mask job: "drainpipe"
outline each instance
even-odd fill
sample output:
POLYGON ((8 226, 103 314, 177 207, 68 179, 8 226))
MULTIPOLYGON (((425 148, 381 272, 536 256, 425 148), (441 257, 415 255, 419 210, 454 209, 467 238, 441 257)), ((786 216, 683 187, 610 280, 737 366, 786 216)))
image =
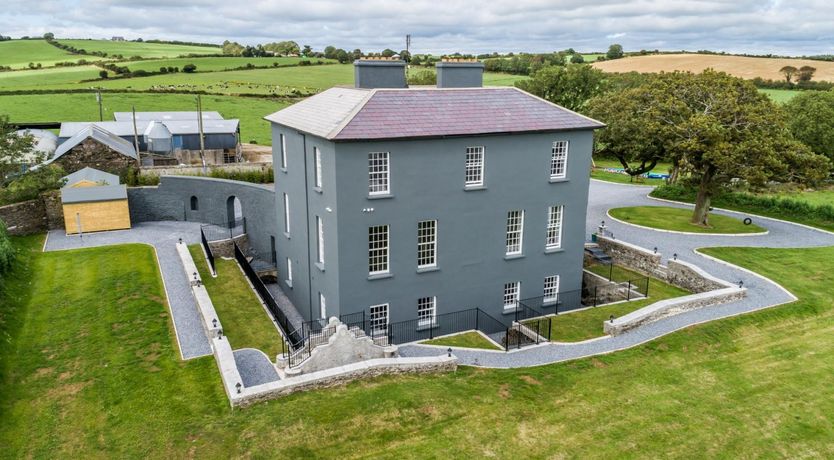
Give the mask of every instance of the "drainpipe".
POLYGON ((306 134, 300 133, 302 137, 303 141, 304 178, 305 218, 307 257, 308 289, 308 297, 309 314, 310 321, 314 320, 312 302, 312 272, 311 255, 310 232, 309 209, 309 195, 308 172, 308 160, 306 138, 306 134))

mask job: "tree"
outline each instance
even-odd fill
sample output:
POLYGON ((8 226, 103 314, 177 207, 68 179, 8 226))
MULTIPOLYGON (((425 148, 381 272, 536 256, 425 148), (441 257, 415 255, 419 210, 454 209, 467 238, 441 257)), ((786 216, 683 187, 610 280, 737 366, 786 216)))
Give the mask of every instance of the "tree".
POLYGON ((436 72, 428 69, 424 69, 426 70, 421 70, 410 75, 408 81, 409 85, 436 85, 437 81, 437 77, 436 72))
POLYGON ((285 56, 290 55, 297 55, 301 53, 300 48, 296 41, 283 41, 279 42, 268 43, 263 45, 263 50, 270 51, 277 55, 281 55, 285 56))
POLYGON ((48 41, 54 40, 54 34, 50 32, 48 32, 43 35, 43 38, 48 41))
POLYGON ((411 53, 407 50, 401 50, 399 54, 402 60, 403 60, 408 63, 409 62, 411 61, 411 53))
POLYGON ((333 46, 331 45, 324 48, 324 57, 328 59, 334 59, 336 58, 335 54, 337 49, 333 46))
POLYGON ((230 42, 229 40, 223 41, 222 48, 221 48, 224 55, 238 56, 242 55, 242 54, 245 49, 245 47, 236 42, 230 42))
POLYGON ((10 124, 8 117, 4 115, 0 115, 0 181, 21 170, 21 165, 28 163, 39 163, 43 160, 42 155, 37 155, 34 150, 35 141, 32 135, 25 135, 21 136, 17 134, 15 127, 10 124))
POLYGON ((570 67, 552 66, 546 66, 534 73, 530 79, 516 82, 518 88, 574 111, 582 111, 588 100, 604 91, 606 87, 606 78, 604 72, 587 65, 575 65, 570 67))
POLYGON ((302 51, 301 50, 301 55, 305 57, 311 57, 313 53, 313 51, 310 45, 304 45, 302 51))
POLYGON ((381 52, 381 55, 384 57, 391 57, 395 55, 396 53, 396 52, 390 49, 387 48, 381 52))
POLYGON ((335 51, 334 55, 335 59, 337 59, 339 63, 346 64, 344 63, 349 63, 351 59, 351 56, 344 50, 340 48, 335 51))
POLYGON ((182 71, 186 73, 193 73, 195 72, 197 68, 196 65, 190 63, 183 66, 182 71))
MULTIPOLYGON (((672 160, 685 172, 685 181, 697 188, 697 195, 691 223, 708 227, 708 214, 712 196, 719 188, 735 179, 742 179, 754 187, 763 186, 769 179, 812 184, 825 178, 831 166, 825 157, 815 154, 806 146, 792 137, 787 127, 785 113, 750 82, 719 72, 708 70, 700 74, 677 72, 659 75, 624 95, 636 101, 632 106, 623 106, 628 112, 626 129, 635 128, 630 134, 613 125, 620 121, 613 117, 608 128, 618 132, 605 139, 614 148, 629 148, 618 146, 618 142, 629 142, 628 136, 640 137, 629 144, 631 149, 651 148, 652 154, 672 160)), ((626 104, 616 99, 622 95, 608 94, 590 104, 595 108, 607 103, 626 104)), ((635 158, 639 153, 632 150, 628 153, 635 158)))
POLYGON ((797 67, 792 66, 788 65, 783 67, 782 67, 779 72, 783 74, 785 78, 787 83, 791 83, 794 76, 798 71, 797 67))
MULTIPOLYGON (((0 219, 0 274, 8 271, 14 263, 15 257, 15 250, 8 236, 5 223, 0 219)), ((0 288, 2 288, 2 277, 0 277, 0 288)))
POLYGON ((570 62, 574 64, 581 64, 585 62, 584 57, 580 54, 573 54, 571 57, 570 62))
POLYGON ((817 69, 811 66, 806 65, 799 68, 798 73, 798 82, 807 82, 811 80, 813 76, 817 69))
POLYGON ((101 79, 105 79, 108 78, 108 73, 106 70, 103 70, 99 71, 99 76, 101 79))
POLYGON ((810 147, 815 153, 826 156, 834 163, 834 92, 828 91, 802 91, 784 106, 788 116, 788 125, 794 137, 810 147))
POLYGON ((357 48, 358 49, 354 49, 351 54, 351 58, 354 60, 358 60, 362 58, 362 53, 361 49, 357 48))
POLYGON ((624 54, 623 47, 619 44, 611 44, 606 54, 606 59, 617 59, 622 58, 624 54))

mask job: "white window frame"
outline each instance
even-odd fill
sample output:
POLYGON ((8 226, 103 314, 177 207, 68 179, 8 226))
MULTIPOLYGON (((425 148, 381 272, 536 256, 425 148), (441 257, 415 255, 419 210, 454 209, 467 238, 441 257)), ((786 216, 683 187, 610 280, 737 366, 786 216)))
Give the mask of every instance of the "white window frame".
POLYGON ((319 302, 320 314, 320 318, 327 319, 326 306, 326 300, 324 295, 320 292, 319 293, 319 302))
POLYGON ((436 296, 419 298, 417 304, 418 327, 434 326, 436 319, 436 296))
POLYGON ((370 152, 368 155, 368 172, 369 196, 383 195, 387 195, 391 193, 390 168, 390 152, 370 152))
POLYGON ((317 147, 313 147, 314 152, 315 172, 315 187, 321 190, 322 186, 322 158, 320 149, 317 147))
POLYGON ((473 146, 466 148, 465 161, 465 187, 478 187, 484 185, 485 157, 484 146, 473 146))
POLYGON ((560 275, 550 275, 544 278, 543 303, 549 304, 556 303, 558 299, 560 280, 560 275))
POLYGON ((293 279, 292 266, 292 262, 291 260, 288 256, 286 259, 287 267, 287 278, 286 280, 287 282, 291 287, 293 279))
POLYGON ((513 281, 515 282, 504 283, 504 295, 503 299, 504 305, 504 310, 513 310, 517 309, 520 300, 521 286, 521 281, 513 281))
POLYGON ((554 141, 552 145, 550 168, 550 179, 561 179, 566 178, 567 174, 569 147, 569 141, 563 140, 561 141, 554 141))
POLYGON ((523 240, 524 218, 525 210, 513 210, 507 212, 506 235, 506 255, 519 255, 523 253, 523 240))
POLYGON ((432 268, 437 266, 437 220, 424 220, 417 223, 417 265, 419 269, 426 268, 432 268))
POLYGON ((324 264, 324 237, 323 222, 321 216, 316 216, 317 245, 317 262, 320 264, 324 264))
POLYGON ((557 249, 561 248, 564 211, 564 205, 555 205, 548 208, 548 214, 546 232, 546 249, 557 249))
POLYGON ((389 322, 389 304, 387 303, 370 306, 369 324, 370 326, 372 336, 386 335, 389 322))
POLYGON ((289 202, 288 193, 283 193, 284 217, 284 233, 288 236, 290 233, 290 223, 289 202))
POLYGON ((389 225, 369 226, 368 239, 368 259, 369 275, 389 274, 390 267, 389 263, 390 251, 390 229, 389 225))
POLYGON ((284 134, 280 134, 281 156, 281 168, 285 171, 287 168, 287 156, 286 137, 284 134))

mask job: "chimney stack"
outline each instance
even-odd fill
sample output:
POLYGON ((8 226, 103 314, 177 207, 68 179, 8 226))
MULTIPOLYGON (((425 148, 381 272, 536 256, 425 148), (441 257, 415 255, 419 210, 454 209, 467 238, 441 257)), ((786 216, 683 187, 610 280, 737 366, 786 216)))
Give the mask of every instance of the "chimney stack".
POLYGON ((354 62, 355 78, 355 87, 371 89, 376 88, 407 88, 405 69, 406 63, 402 60, 390 58, 378 57, 364 57, 354 62))
POLYGON ((444 58, 436 64, 437 78, 437 88, 456 88, 479 87, 483 87, 483 77, 484 65, 475 59, 457 58, 444 58))

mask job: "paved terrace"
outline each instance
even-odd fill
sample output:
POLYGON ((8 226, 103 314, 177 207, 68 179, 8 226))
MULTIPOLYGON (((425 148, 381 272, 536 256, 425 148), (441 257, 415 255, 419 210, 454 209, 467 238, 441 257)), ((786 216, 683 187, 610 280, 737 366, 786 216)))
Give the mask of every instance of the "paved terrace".
MULTIPOLYGON (((650 249, 656 247, 666 260, 677 254, 679 259, 696 264, 711 274, 731 282, 743 281, 749 295, 740 301, 694 310, 641 326, 616 337, 607 336, 589 341, 576 343, 548 343, 507 353, 458 349, 453 351, 463 364, 502 368, 534 366, 608 353, 637 345, 691 325, 763 309, 793 300, 792 296, 773 283, 743 270, 694 253, 696 248, 722 246, 765 247, 806 247, 834 245, 834 234, 786 222, 751 216, 754 222, 769 229, 768 235, 748 236, 680 235, 640 228, 613 221, 605 215, 609 208, 646 205, 683 207, 687 205, 660 202, 646 197, 652 188, 592 180, 586 230, 589 237, 603 220, 616 239, 625 241, 650 249)), ((419 345, 407 345, 400 348, 402 356, 429 356, 445 353, 444 349, 419 345)), ((748 214, 716 210, 715 213, 741 218, 748 214)))

